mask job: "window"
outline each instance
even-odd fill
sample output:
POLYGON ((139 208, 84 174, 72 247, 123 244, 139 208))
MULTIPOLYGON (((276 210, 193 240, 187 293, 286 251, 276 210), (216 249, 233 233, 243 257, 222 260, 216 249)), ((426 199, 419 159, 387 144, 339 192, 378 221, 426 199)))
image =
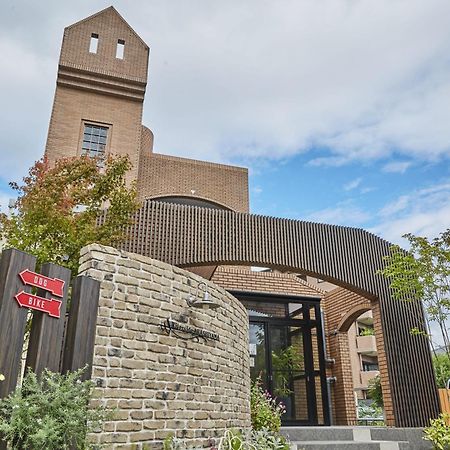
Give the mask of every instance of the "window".
POLYGON ((116 51, 116 58, 119 59, 123 59, 124 57, 124 53, 125 41, 121 39, 119 39, 117 44, 116 51))
POLYGON ((95 54, 97 53, 99 37, 98 34, 94 33, 92 33, 91 36, 89 50, 90 53, 94 53, 95 54))
POLYGON ((363 372, 372 371, 378 371, 379 369, 379 367, 377 363, 373 362, 362 361, 362 368, 363 372))
POLYGON ((104 159, 107 140, 108 127, 85 123, 84 126, 84 132, 83 137, 81 154, 94 158, 104 159))

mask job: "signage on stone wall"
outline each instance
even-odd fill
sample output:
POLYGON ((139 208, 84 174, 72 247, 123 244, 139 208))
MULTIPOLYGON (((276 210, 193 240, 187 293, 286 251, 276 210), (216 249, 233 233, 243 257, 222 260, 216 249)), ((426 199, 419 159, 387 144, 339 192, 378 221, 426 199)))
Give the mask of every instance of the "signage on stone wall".
POLYGON ((169 335, 173 335, 176 337, 184 339, 192 339, 198 342, 201 338, 205 341, 212 340, 218 341, 220 336, 216 333, 183 324, 168 319, 160 323, 160 328, 169 335))

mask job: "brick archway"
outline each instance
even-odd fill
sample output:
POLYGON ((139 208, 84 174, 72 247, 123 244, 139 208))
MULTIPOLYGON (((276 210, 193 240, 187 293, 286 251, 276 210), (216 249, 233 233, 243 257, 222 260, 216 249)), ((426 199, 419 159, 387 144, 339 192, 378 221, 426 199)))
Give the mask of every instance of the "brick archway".
POLYGON ((424 319, 421 303, 416 301, 402 302, 392 299, 387 280, 376 274, 384 265, 383 257, 388 255, 390 243, 364 230, 351 228, 253 215, 242 213, 147 201, 136 215, 136 223, 130 230, 130 240, 121 247, 126 250, 148 256, 182 267, 221 265, 256 265, 312 275, 323 279, 374 302, 384 345, 386 389, 390 389, 392 405, 386 405, 386 412, 396 426, 425 426, 431 417, 439 415, 439 403, 428 343, 424 336, 411 336, 410 330, 415 327, 424 329, 424 319))
POLYGON ((335 421, 337 425, 352 425, 357 423, 351 362, 349 356, 349 343, 348 332, 350 327, 359 316, 368 311, 372 311, 373 316, 379 366, 385 408, 386 424, 391 426, 395 424, 395 417, 393 413, 393 405, 384 342, 384 338, 382 330, 379 304, 377 300, 370 300, 362 296, 342 288, 339 288, 325 294, 324 305, 326 320, 326 330, 328 350, 331 357, 336 360, 331 370, 332 375, 337 378, 332 393, 335 415, 335 421))

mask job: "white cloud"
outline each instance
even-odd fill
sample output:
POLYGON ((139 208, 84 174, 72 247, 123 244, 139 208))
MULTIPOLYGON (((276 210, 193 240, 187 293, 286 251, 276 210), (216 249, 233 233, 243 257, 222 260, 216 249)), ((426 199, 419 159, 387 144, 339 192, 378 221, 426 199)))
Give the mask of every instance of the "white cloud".
POLYGON ((415 191, 408 195, 403 195, 394 201, 384 206, 379 212, 380 222, 372 228, 372 231, 390 241, 402 245, 406 245, 406 241, 400 237, 407 233, 433 238, 450 227, 450 183, 441 183, 422 189, 415 191))
POLYGON ((262 193, 263 191, 263 189, 259 186, 255 186, 252 190, 254 194, 258 195, 262 193))
MULTIPOLYGON (((450 155, 450 128, 442 118, 450 116, 450 30, 448 23, 450 4, 447 0, 350 1, 344 0, 306 1, 233 0, 218 2, 172 0, 133 1, 118 0, 115 6, 151 47, 148 90, 143 121, 155 131, 155 151, 217 161, 240 161, 246 158, 284 158, 319 147, 323 149, 321 157, 311 156, 312 165, 341 165, 353 161, 370 161, 381 158, 392 158, 394 152, 414 160, 437 160, 450 155)), ((63 27, 107 6, 104 0, 81 0, 77 3, 45 0, 39 3, 9 4, 2 10, 0 33, 3 55, 8 55, 6 70, 0 73, 2 106, 0 119, 5 131, 0 137, 0 150, 5 157, 0 168, 0 177, 7 178, 21 174, 42 154, 51 108, 59 48, 63 27)))
POLYGON ((412 163, 408 161, 395 161, 387 164, 383 167, 383 171, 389 173, 398 173, 402 174, 405 173, 408 168, 411 167, 412 163))
POLYGON ((350 191, 355 189, 361 184, 362 180, 361 176, 347 183, 343 186, 343 189, 346 191, 350 191))
POLYGON ((305 220, 322 223, 347 226, 359 226, 367 221, 372 217, 369 213, 361 209, 349 202, 341 202, 335 207, 327 208, 310 213, 305 219, 305 220))

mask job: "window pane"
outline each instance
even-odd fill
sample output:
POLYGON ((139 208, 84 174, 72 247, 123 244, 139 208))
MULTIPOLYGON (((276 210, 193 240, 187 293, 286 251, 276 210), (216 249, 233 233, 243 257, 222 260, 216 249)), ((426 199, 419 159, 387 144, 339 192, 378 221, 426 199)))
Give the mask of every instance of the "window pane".
POLYGON ((108 129, 109 128, 91 124, 85 124, 84 131, 82 146, 82 154, 87 154, 91 157, 100 158, 104 156, 106 146, 108 129))

